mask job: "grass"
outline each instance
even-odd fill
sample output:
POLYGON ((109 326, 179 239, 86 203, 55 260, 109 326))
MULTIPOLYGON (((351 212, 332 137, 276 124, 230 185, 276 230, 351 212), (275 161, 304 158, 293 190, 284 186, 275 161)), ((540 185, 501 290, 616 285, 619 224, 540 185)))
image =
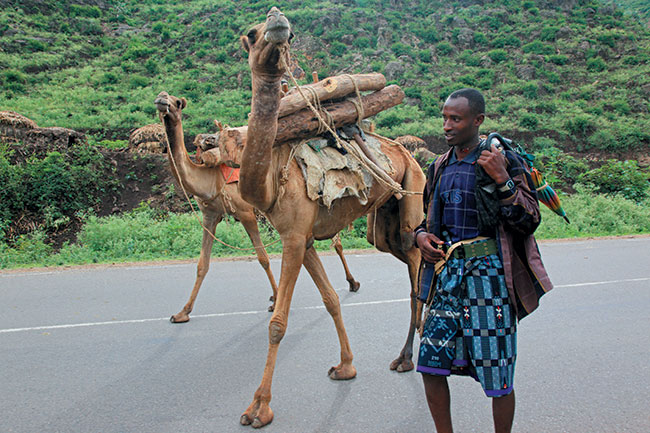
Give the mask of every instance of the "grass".
MULTIPOLYGON (((75 244, 66 244, 55 254, 45 242, 45 234, 39 231, 20 238, 12 248, 0 242, 0 269, 90 264, 97 263, 117 263, 179 259, 197 259, 200 252, 202 229, 192 213, 162 215, 154 209, 142 207, 128 214, 101 218, 89 216, 75 244)), ((650 234, 650 198, 638 204, 619 196, 608 196, 582 192, 569 196, 562 197, 562 203, 571 221, 570 225, 542 205, 542 223, 535 234, 538 239, 576 238, 641 234, 650 234)), ((253 255, 251 243, 242 226, 230 218, 218 225, 215 235, 230 247, 218 242, 214 243, 212 257, 248 256, 253 255)), ((365 240, 365 218, 355 221, 353 230, 340 233, 344 249, 368 249, 373 247, 365 240)), ((260 228, 263 241, 271 255, 283 250, 277 234, 267 223, 261 223, 260 228)), ((316 248, 320 251, 330 250, 330 241, 316 241, 316 248)))

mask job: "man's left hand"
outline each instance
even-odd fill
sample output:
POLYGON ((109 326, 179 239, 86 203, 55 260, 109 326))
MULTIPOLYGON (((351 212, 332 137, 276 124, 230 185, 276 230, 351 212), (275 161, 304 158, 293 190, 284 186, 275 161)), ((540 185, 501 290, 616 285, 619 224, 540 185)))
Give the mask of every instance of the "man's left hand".
POLYGON ((506 159, 504 154, 493 144, 491 146, 491 151, 487 150, 482 151, 477 161, 478 163, 493 180, 498 184, 505 183, 509 178, 506 167, 506 159))

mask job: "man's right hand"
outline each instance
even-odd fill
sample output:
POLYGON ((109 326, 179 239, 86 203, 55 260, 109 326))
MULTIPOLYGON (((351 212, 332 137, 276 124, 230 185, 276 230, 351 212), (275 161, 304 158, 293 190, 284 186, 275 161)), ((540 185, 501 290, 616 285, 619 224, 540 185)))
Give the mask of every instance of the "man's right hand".
POLYGON ((445 243, 432 233, 420 232, 416 237, 416 242, 421 252, 423 258, 426 262, 435 263, 444 258, 445 254, 443 250, 438 248, 445 243))

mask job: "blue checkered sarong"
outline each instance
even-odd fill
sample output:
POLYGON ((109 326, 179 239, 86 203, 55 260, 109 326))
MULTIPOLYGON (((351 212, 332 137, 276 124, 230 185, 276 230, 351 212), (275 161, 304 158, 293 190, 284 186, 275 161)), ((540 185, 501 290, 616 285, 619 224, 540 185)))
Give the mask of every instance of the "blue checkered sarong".
POLYGON ((496 397, 508 394, 512 391, 516 356, 516 316, 509 300, 502 264, 498 254, 464 259, 450 258, 438 277, 435 294, 425 322, 421 339, 417 371, 428 374, 439 375, 462 374, 471 376, 480 382, 487 396, 496 397))

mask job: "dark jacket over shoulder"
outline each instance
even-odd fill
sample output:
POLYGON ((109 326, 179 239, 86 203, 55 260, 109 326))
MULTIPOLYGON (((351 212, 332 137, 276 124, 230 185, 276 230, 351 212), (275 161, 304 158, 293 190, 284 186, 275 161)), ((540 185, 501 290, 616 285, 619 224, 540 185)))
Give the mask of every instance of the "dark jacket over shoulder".
MULTIPOLYGON (((540 298, 553 287, 542 262, 538 247, 533 234, 541 219, 536 193, 526 163, 515 152, 505 151, 508 163, 507 170, 515 185, 514 192, 500 196, 500 220, 497 230, 497 238, 504 267, 506 281, 511 301, 517 312, 518 319, 522 319, 538 307, 540 298)), ((438 194, 434 194, 439 182, 440 171, 447 163, 453 149, 439 157, 429 168, 424 193, 424 208, 427 214, 423 222, 416 231, 425 230, 441 238, 441 208, 438 194)))

